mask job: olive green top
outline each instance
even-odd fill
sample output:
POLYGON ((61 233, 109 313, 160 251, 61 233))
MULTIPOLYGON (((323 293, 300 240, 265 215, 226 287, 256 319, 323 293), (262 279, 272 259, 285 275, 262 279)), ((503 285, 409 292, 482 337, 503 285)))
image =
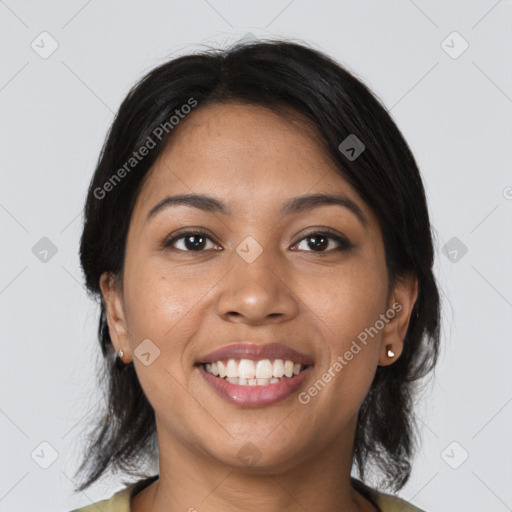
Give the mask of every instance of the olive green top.
MULTIPOLYGON (((153 482, 158 479, 159 475, 155 475, 150 477, 136 482, 115 493, 109 498, 72 511, 70 512, 131 512, 130 505, 131 498, 153 482)), ((372 503, 382 512, 425 512, 402 499, 392 495, 381 492, 369 487, 355 478, 351 477, 351 482, 353 487, 372 503)))

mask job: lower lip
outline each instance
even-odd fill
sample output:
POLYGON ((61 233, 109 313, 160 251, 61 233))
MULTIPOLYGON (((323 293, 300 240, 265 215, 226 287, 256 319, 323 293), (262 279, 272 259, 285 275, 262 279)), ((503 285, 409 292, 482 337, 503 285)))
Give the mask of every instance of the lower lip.
POLYGON ((198 365, 199 370, 204 379, 209 383, 220 396, 228 402, 237 405, 249 407, 256 407, 270 405, 285 399, 297 390, 313 368, 310 366, 294 377, 273 384, 263 385, 253 385, 255 386, 233 384, 206 371, 203 365, 198 365))

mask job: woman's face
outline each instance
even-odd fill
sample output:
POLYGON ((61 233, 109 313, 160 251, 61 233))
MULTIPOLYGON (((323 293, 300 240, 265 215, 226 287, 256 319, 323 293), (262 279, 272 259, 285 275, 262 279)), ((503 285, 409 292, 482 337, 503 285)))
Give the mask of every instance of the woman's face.
MULTIPOLYGON (((399 358, 411 308, 416 298, 415 283, 395 289, 389 296, 383 242, 377 218, 330 162, 309 132, 262 107, 230 103, 199 108, 177 126, 167 147, 154 166, 136 201, 128 233, 122 291, 104 275, 100 283, 107 305, 110 332, 115 348, 124 348, 124 362, 133 360, 140 383, 156 414, 160 453, 171 444, 231 466, 246 466, 241 454, 251 454, 258 466, 289 467, 336 444, 349 446, 360 406, 369 389, 378 364, 386 365, 399 358), (239 342, 278 343, 297 351, 314 362, 296 390, 272 403, 235 403, 222 397, 204 375, 198 363, 209 352, 239 342), (222 204, 226 211, 208 210, 183 204, 165 205, 150 216, 151 209, 167 197, 183 194, 207 195, 222 204), (293 198, 323 193, 345 198, 345 205, 307 203, 309 208, 283 209, 293 198), (206 234, 184 236, 165 246, 170 239, 201 228, 206 234), (328 229, 349 243, 316 234, 328 229), (393 343, 394 359, 387 359, 385 344, 393 343)), ((256 386, 249 391, 254 398, 256 386)))

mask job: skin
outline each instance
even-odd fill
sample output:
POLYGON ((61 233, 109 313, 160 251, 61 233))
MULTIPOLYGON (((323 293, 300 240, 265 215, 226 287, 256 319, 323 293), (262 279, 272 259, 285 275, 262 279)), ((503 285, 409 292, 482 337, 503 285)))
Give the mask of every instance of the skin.
POLYGON ((358 410, 369 389, 378 365, 390 365, 400 357, 411 311, 418 294, 416 277, 408 277, 389 292, 382 236, 376 216, 338 172, 310 132, 301 125, 259 106, 231 103, 198 108, 176 127, 169 144, 153 167, 137 199, 131 220, 122 276, 101 275, 100 285, 106 305, 111 339, 115 349, 123 348, 125 364, 133 361, 142 387, 155 411, 160 458, 159 479, 132 498, 132 511, 173 512, 197 509, 203 511, 311 511, 316 510, 377 511, 373 505, 350 486, 351 456, 358 410), (314 358, 313 373, 299 391, 276 404, 254 408, 235 406, 220 398, 193 365, 202 354, 238 341, 281 342, 314 358), (346 352, 359 333, 373 325, 396 301, 403 307, 306 406, 298 401, 298 392, 306 390, 346 352), (366 228, 349 209, 329 204, 282 218, 277 211, 291 197, 320 192, 344 194, 357 204, 368 221, 366 228), (203 193, 224 201, 232 210, 232 216, 206 212, 187 206, 170 206, 146 222, 146 213, 165 196, 180 193, 203 193), (162 243, 188 227, 205 227, 211 234, 197 253, 190 249, 200 238, 186 246, 183 238, 164 250, 162 243), (349 239, 355 246, 342 252, 334 239, 319 248, 307 237, 323 228, 332 228, 349 239), (264 250, 256 260, 248 264, 235 250, 248 235, 255 239, 264 250), (144 339, 149 339, 160 349, 160 355, 146 367, 133 353, 144 339), (249 441, 256 447, 261 458, 252 466, 245 465, 236 454, 249 441), (390 343, 396 356, 388 358, 386 348, 390 343))

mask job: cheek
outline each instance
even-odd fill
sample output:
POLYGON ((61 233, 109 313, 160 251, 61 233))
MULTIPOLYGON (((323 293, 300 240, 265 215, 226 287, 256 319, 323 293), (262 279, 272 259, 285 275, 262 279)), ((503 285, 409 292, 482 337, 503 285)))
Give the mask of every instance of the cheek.
POLYGON ((339 414, 338 421, 343 421, 344 416, 350 411, 356 411, 369 389, 377 367, 380 347, 381 330, 377 333, 372 329, 386 309, 387 287, 387 274, 382 266, 359 259, 329 278, 320 280, 323 286, 310 286, 308 303, 313 311, 319 331, 319 339, 323 339, 326 346, 322 353, 319 371, 328 391, 319 392, 318 405, 323 404, 327 409, 338 408, 332 419, 339 414))
POLYGON ((125 297, 128 328, 133 351, 143 339, 150 339, 156 344, 160 351, 161 360, 173 367, 180 363, 183 352, 187 342, 198 327, 196 316, 200 301, 209 288, 207 279, 203 280, 184 279, 176 270, 170 272, 169 267, 165 268, 157 264, 151 264, 151 260, 147 260, 138 264, 127 265, 125 277, 125 297))
POLYGON ((325 344, 319 363, 317 379, 307 391, 307 396, 303 396, 304 401, 308 400, 316 410, 320 424, 333 424, 331 435, 335 435, 337 427, 357 412, 369 389, 377 368, 380 345, 380 334, 368 334, 370 328, 374 326, 386 309, 387 282, 377 267, 355 265, 349 270, 338 272, 333 278, 322 280, 323 287, 310 287, 308 302, 311 306, 312 315, 318 328, 319 340, 325 344))
POLYGON ((321 279, 317 277, 308 284, 303 296, 308 297, 305 302, 321 320, 327 334, 326 338, 332 341, 336 345, 343 346, 343 342, 356 336, 366 328, 374 324, 386 307, 387 285, 386 277, 378 267, 355 262, 354 264, 321 279))
MULTIPOLYGON (((186 279, 176 270, 172 272, 147 260, 137 265, 135 262, 126 265, 125 284, 125 300, 130 343, 138 379, 147 397, 155 411, 166 416, 169 412, 169 403, 181 410, 187 410, 191 406, 190 397, 182 391, 189 369, 190 361, 185 361, 185 355, 190 341, 195 335, 200 326, 203 315, 200 305, 201 299, 211 287, 207 278, 198 280, 186 279), (157 355, 148 366, 137 358, 137 348, 143 340, 149 339, 157 347, 149 350, 157 355)), ((178 423, 174 428, 179 429, 178 423)))

